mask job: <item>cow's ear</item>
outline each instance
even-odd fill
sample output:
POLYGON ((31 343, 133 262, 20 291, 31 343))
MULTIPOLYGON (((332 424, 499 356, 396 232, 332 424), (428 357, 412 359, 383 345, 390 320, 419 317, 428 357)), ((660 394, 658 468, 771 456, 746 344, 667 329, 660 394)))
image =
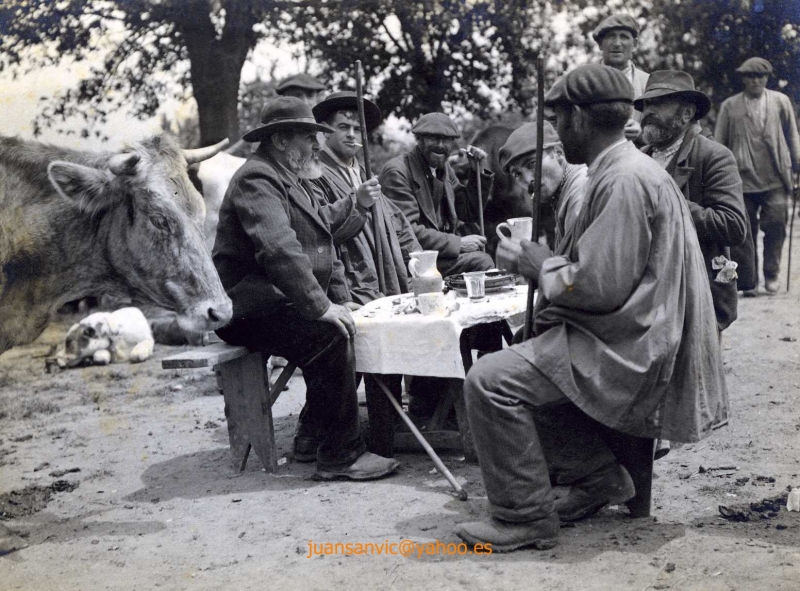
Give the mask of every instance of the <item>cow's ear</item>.
POLYGON ((55 188, 61 196, 73 202, 81 211, 91 214, 99 213, 111 205, 113 200, 112 194, 106 190, 113 177, 111 172, 64 161, 53 161, 48 166, 48 177, 55 188))

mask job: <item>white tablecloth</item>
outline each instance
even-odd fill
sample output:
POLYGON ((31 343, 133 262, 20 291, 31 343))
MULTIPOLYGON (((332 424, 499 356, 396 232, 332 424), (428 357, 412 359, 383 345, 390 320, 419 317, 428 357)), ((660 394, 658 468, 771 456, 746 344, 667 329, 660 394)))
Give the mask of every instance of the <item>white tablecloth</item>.
POLYGON ((502 293, 487 295, 483 302, 471 303, 467 298, 457 297, 459 308, 447 316, 424 316, 418 313, 408 314, 393 314, 394 303, 399 301, 402 305, 414 299, 413 294, 386 297, 369 303, 353 314, 357 329, 355 341, 356 370, 364 373, 416 375, 461 378, 465 377, 459 342, 462 330, 473 325, 505 319, 520 325, 524 319, 527 296, 527 286, 518 286, 502 293))

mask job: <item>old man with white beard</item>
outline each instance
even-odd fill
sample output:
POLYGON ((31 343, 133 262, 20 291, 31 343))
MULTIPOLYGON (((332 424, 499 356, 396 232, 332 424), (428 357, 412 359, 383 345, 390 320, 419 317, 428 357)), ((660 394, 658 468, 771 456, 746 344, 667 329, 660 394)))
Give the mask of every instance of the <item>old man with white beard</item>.
POLYGON ((217 332, 224 341, 281 356, 302 368, 307 388, 306 401, 320 428, 316 478, 326 480, 339 479, 368 480, 382 477, 396 470, 399 462, 368 453, 359 426, 353 343, 355 324, 345 305, 350 299, 340 262, 335 255, 333 232, 359 232, 365 223, 365 213, 379 195, 380 188, 376 180, 364 182, 351 198, 322 208, 302 180, 321 176, 323 170, 318 158, 317 132, 331 133, 330 127, 316 123, 310 107, 297 97, 279 97, 268 103, 262 111, 261 125, 244 135, 243 140, 261 144, 233 177, 222 204, 213 257, 223 285, 233 302, 233 321, 217 332))

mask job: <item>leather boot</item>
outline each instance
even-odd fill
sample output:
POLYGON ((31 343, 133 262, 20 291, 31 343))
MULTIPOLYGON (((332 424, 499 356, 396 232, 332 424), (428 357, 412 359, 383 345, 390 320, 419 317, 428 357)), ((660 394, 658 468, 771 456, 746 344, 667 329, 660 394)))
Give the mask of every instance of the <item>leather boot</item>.
POLYGON ((507 552, 524 548, 532 548, 538 550, 547 550, 556 546, 559 527, 559 517, 554 511, 549 516, 535 521, 518 523, 506 522, 494 519, 488 522, 473 522, 457 524, 454 532, 471 547, 481 543, 488 550, 487 544, 491 544, 492 552, 507 552))
POLYGON ((568 522, 577 521, 591 516, 608 504, 622 504, 635 496, 635 488, 632 480, 626 469, 619 464, 611 463, 573 484, 569 494, 565 497, 554 501, 555 508, 561 520, 568 522))

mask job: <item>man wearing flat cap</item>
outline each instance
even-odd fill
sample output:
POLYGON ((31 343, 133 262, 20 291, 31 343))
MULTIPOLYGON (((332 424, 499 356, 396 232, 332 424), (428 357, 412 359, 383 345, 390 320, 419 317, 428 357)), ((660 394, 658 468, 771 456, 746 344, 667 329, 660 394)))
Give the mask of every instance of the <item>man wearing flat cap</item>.
MULTIPOLYGON (((641 96, 650 75, 634 65, 632 59, 633 51, 638 47, 639 26, 634 18, 625 14, 614 14, 602 20, 592 33, 593 38, 601 48, 603 64, 617 69, 623 72, 634 88, 634 96, 641 96)), ((632 141, 637 141, 641 132, 641 114, 634 111, 625 128, 625 137, 632 141)))
MULTIPOLYGON (((800 170, 800 141, 793 106, 789 97, 782 93, 766 89, 767 80, 773 71, 771 64, 763 58, 754 57, 745 61, 736 71, 741 75, 745 91, 723 101, 715 126, 715 140, 731 149, 736 159, 743 184, 744 199, 751 226, 752 250, 754 254, 752 262, 757 287, 758 275, 758 258, 756 246, 759 226, 764 233, 763 244, 763 273, 767 295, 776 294, 779 288, 778 278, 783 245, 786 235, 786 222, 788 218, 788 202, 798 181, 800 170)), ((757 289, 748 291, 744 295, 757 295, 757 289)))
MULTIPOLYGON (((555 247, 562 240, 568 228, 572 226, 579 214, 585 191, 587 166, 569 164, 566 159, 562 143, 551 123, 545 120, 544 127, 540 204, 548 206, 552 209, 555 222, 555 247)), ((500 148, 499 155, 500 164, 504 173, 509 174, 517 185, 530 196, 534 191, 535 166, 537 142, 537 127, 535 123, 526 123, 510 134, 505 144, 500 148)), ((519 240, 511 238, 503 238, 497 248, 502 256, 507 256, 501 251, 519 249, 519 240)))
POLYGON ((316 78, 308 74, 301 73, 284 78, 276 87, 276 93, 280 96, 291 96, 299 98, 305 102, 310 107, 312 107, 318 102, 320 94, 326 90, 325 85, 316 78))
POLYGON ((233 320, 217 333, 226 342, 284 357, 303 369, 307 403, 320 429, 320 441, 316 452, 317 478, 365 480, 383 477, 396 469, 398 462, 367 453, 359 424, 353 343, 355 325, 345 304, 351 300, 337 256, 332 235, 338 232, 359 232, 365 223, 365 211, 374 204, 380 190, 376 181, 365 182, 351 198, 322 208, 314 194, 303 181, 323 174, 318 159, 317 132, 330 133, 330 127, 316 123, 310 107, 297 97, 279 97, 268 102, 262 111, 261 125, 244 135, 244 141, 261 143, 232 177, 221 207, 217 234, 212 256, 222 283, 234 304, 233 320))
POLYGON ((518 258, 498 257, 498 263, 530 278, 538 289, 532 339, 477 360, 467 376, 465 390, 467 411, 487 494, 491 520, 457 525, 456 533, 469 544, 490 542, 494 552, 527 547, 546 549, 555 546, 560 522, 587 518, 607 504, 624 503, 636 494, 632 479, 606 442, 612 431, 643 438, 663 437, 678 442, 699 440, 727 418, 727 398, 713 307, 705 266, 687 202, 667 171, 625 139, 623 131, 633 103, 633 87, 621 71, 597 64, 578 67, 559 79, 547 94, 544 102, 555 111, 556 127, 569 163, 588 165, 586 192, 581 212, 553 253, 544 245, 523 240, 518 258), (556 500, 551 489, 550 470, 559 484, 572 486, 566 496, 556 500))
POLYGON ((683 193, 692 216, 705 261, 719 330, 725 330, 737 317, 737 284, 735 274, 728 263, 731 259, 730 247, 740 246, 747 236, 748 223, 742 193, 742 184, 733 154, 728 148, 700 134, 702 128, 696 123, 708 113, 712 101, 703 93, 696 90, 691 76, 683 71, 665 70, 651 73, 645 92, 634 101, 634 108, 642 114, 642 136, 646 144, 643 150, 670 174, 683 193))
MULTIPOLYGON (((480 249, 487 243, 485 237, 477 234, 477 161, 487 156, 482 150, 470 147, 472 169, 466 187, 460 183, 447 160, 460 133, 454 122, 444 113, 428 113, 417 120, 412 129, 417 141, 416 149, 387 161, 380 174, 380 183, 386 196, 396 204, 410 222, 423 249, 439 251, 437 266, 443 276, 491 269, 494 261, 480 249)), ((481 179, 483 195, 489 196, 493 179, 492 172, 482 172, 481 179)))

